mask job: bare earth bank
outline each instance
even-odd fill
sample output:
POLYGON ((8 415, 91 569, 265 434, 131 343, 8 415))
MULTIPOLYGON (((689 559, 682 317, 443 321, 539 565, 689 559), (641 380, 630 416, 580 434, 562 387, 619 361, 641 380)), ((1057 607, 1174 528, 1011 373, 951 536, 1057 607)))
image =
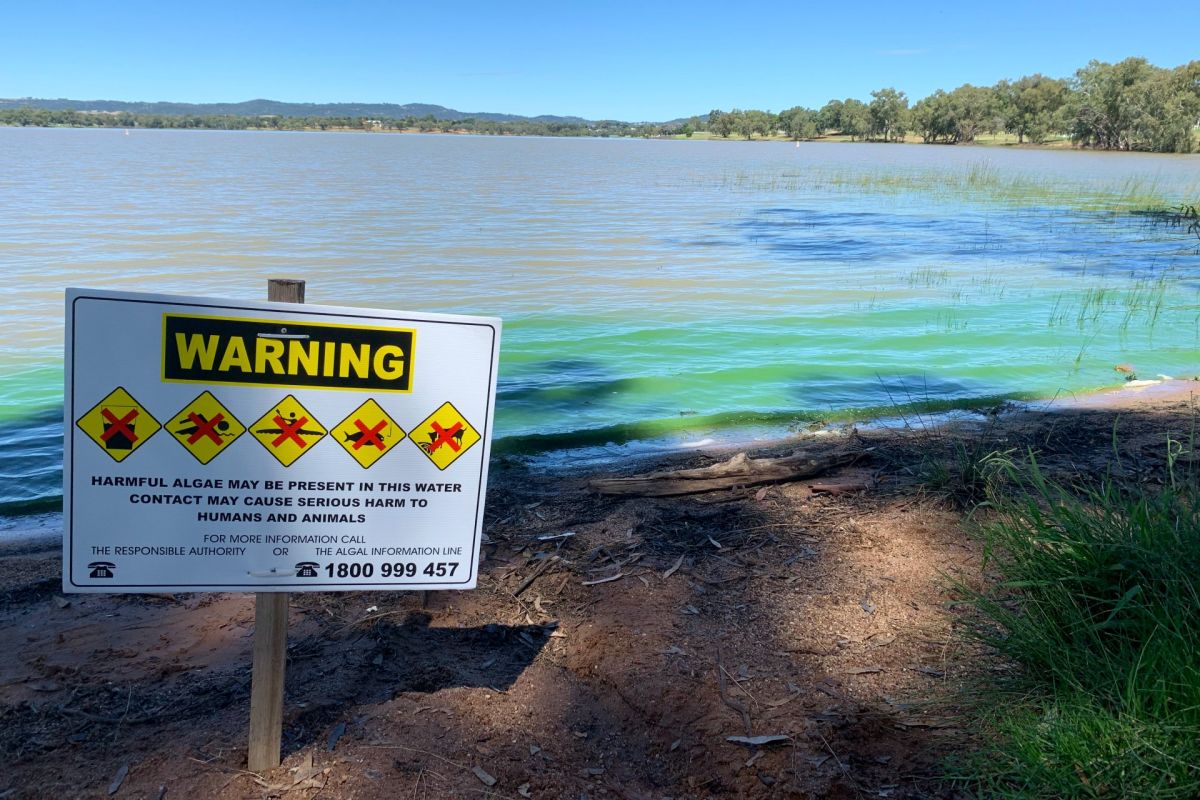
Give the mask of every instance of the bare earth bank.
POLYGON ((866 429, 841 436, 779 442, 752 456, 855 450, 861 460, 820 478, 662 498, 602 496, 588 486, 593 478, 708 465, 730 454, 681 454, 647 464, 611 466, 604 475, 550 475, 505 462, 493 469, 479 590, 461 593, 384 593, 292 594, 283 767, 259 777, 245 772, 253 598, 246 594, 61 595, 60 520, 55 514, 6 523, 0 564, 0 748, 8 767, 0 779, 0 798, 308 798, 481 797, 594 798, 954 797, 939 775, 944 758, 972 743, 973 732, 956 705, 956 689, 994 664, 955 632, 962 619, 949 580, 980 581, 979 549, 955 495, 956 452, 1034 449, 1046 470, 1063 473, 1112 471, 1129 480, 1151 480, 1166 459, 1166 437, 1191 441, 1197 383, 1177 381, 1068 403, 1005 409, 953 428, 866 429), (761 745, 727 741, 730 736, 779 736, 761 745))

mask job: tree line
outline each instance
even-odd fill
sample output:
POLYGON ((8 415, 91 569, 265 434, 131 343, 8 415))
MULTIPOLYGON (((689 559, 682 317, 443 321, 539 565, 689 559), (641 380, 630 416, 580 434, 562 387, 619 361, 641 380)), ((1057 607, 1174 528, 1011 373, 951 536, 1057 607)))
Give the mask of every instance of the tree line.
POLYGON ((657 136, 671 133, 671 126, 604 121, 580 123, 564 121, 526 120, 498 121, 469 118, 458 120, 437 119, 432 115, 417 117, 389 118, 261 115, 257 116, 225 115, 180 115, 46 109, 24 107, 0 110, 0 125, 39 127, 85 127, 171 129, 254 130, 306 131, 347 130, 374 131, 408 131, 494 135, 557 136, 657 136))
POLYGON ((819 110, 797 106, 775 114, 757 110, 711 111, 704 123, 708 132, 726 138, 735 134, 749 139, 781 132, 798 142, 835 134, 857 140, 889 142, 903 139, 909 132, 920 136, 924 143, 954 144, 974 141, 980 134, 1010 133, 1022 143, 1042 144, 1054 138, 1067 139, 1078 146, 1102 149, 1186 153, 1195 150, 1200 116, 1200 60, 1171 69, 1156 67, 1142 58, 1132 58, 1113 64, 1093 60, 1067 80, 1036 74, 982 88, 967 83, 949 92, 940 89, 912 104, 904 92, 890 87, 871 92, 871 101, 833 99, 819 110))
POLYGON ((925 143, 949 144, 970 143, 983 134, 1011 133, 1022 143, 1042 144, 1053 139, 1069 140, 1077 146, 1101 149, 1187 153, 1196 149, 1200 110, 1200 60, 1171 69, 1154 66, 1143 58, 1129 58, 1115 64, 1093 61, 1065 80, 1036 74, 982 88, 967 83, 949 92, 940 89, 910 105, 907 94, 891 86, 872 92, 870 102, 857 99, 831 100, 818 110, 797 106, 778 113, 753 109, 713 110, 708 115, 662 124, 609 121, 582 121, 438 119, 432 115, 399 118, 208 115, 179 115, 24 108, 0 110, 0 125, 247 130, 337 130, 451 132, 497 135, 636 137, 689 136, 701 130, 722 138, 784 135, 797 141, 839 136, 856 141, 896 142, 914 133, 925 143))

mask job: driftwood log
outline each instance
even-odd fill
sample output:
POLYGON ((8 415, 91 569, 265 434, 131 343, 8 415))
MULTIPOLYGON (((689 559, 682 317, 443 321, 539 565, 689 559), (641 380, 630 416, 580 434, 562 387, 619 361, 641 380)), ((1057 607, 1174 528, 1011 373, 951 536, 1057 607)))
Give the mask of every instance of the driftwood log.
POLYGON ((591 482, 590 487, 601 494, 658 497, 685 495, 734 488, 795 481, 822 475, 832 469, 853 463, 865 455, 863 450, 812 455, 802 451, 783 458, 750 458, 744 453, 740 453, 726 461, 702 468, 651 473, 631 477, 598 479, 591 482))

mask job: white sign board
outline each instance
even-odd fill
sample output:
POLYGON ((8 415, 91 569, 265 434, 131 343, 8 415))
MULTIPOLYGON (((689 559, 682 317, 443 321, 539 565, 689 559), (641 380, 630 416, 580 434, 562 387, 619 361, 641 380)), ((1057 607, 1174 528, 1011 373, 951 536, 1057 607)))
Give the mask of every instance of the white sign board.
POLYGON ((414 589, 469 589, 475 587, 491 437, 501 323, 499 319, 69 289, 66 298, 64 449, 64 592, 272 591, 414 589))

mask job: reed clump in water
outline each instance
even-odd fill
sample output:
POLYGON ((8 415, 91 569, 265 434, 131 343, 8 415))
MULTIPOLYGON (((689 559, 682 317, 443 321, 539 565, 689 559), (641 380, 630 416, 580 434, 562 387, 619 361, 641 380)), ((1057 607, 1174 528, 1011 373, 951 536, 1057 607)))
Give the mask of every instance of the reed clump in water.
MULTIPOLYGON (((736 191, 758 192, 796 192, 801 191, 871 193, 880 195, 919 194, 932 200, 986 202, 1025 207, 1050 207, 1099 212, 1134 213, 1154 209, 1170 210, 1179 207, 1180 197, 1169 195, 1158 176, 1134 176, 1109 184, 1097 184, 1002 171, 989 162, 980 161, 963 168, 878 168, 868 171, 837 167, 815 167, 802 172, 768 173, 738 172, 721 176, 720 187, 736 191)), ((1200 195, 1200 185, 1185 188, 1183 196, 1200 195)))

